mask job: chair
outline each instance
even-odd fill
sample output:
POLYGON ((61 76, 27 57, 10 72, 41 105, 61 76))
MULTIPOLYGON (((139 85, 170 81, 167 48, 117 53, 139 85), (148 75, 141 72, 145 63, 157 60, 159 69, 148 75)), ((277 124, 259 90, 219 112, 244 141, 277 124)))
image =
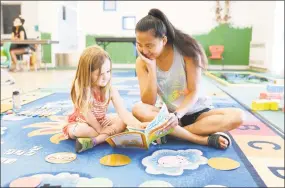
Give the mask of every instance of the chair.
POLYGON ((10 52, 11 42, 5 42, 1 48, 1 67, 5 67, 10 68, 11 64, 11 57, 10 52), (2 57, 5 57, 5 60, 2 61, 2 57))
POLYGON ((4 46, 1 46, 1 75, 6 78, 8 79, 2 82, 2 78, 1 81, 1 85, 4 84, 11 84, 15 83, 14 79, 7 71, 2 69, 2 67, 7 68, 9 69, 11 65, 11 61, 10 50, 11 42, 7 42, 2 45, 4 46), (4 59, 5 57, 5 61, 4 59))
POLYGON ((221 60, 222 62, 222 66, 224 66, 224 57, 223 59, 224 46, 222 45, 211 45, 210 47, 209 45, 209 50, 211 54, 211 57, 210 55, 209 59, 214 60, 221 60))

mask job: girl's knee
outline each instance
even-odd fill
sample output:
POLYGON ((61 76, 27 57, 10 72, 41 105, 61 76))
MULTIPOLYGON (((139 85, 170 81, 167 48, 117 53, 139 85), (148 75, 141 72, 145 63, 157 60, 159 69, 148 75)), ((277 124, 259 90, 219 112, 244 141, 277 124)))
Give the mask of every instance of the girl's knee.
POLYGON ((79 137, 94 137, 98 136, 98 133, 91 127, 87 124, 85 123, 76 123, 69 125, 68 129, 67 129, 69 137, 72 139, 75 139, 79 137))

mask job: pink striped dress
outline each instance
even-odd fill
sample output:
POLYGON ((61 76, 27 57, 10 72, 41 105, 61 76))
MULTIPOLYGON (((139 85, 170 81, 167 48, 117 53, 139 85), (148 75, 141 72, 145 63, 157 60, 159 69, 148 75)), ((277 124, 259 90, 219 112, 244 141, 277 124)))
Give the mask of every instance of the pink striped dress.
MULTIPOLYGON (((102 101, 99 99, 95 99, 98 98, 94 92, 93 94, 94 98, 93 107, 91 110, 92 113, 102 127, 102 128, 110 126, 112 123, 112 122, 106 115, 108 107, 110 100, 110 96, 109 99, 106 101, 102 101)), ((75 110, 72 114, 68 116, 68 123, 63 129, 63 133, 66 138, 70 138, 69 134, 68 133, 68 127, 76 122, 84 123, 88 123, 87 122, 85 118, 79 110, 80 109, 75 109, 75 110)))

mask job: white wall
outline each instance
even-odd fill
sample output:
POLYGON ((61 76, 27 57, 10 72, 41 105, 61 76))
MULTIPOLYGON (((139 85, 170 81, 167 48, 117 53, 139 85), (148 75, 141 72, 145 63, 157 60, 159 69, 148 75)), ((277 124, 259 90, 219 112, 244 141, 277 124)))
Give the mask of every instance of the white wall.
POLYGON ((269 69, 270 67, 271 72, 272 72, 278 75, 284 76, 284 1, 279 1, 276 3, 276 7, 274 17, 274 32, 272 46, 272 54, 271 58, 272 60, 269 69))
MULTIPOLYGON (((38 24, 41 32, 52 32, 52 40, 60 40, 60 45, 53 45, 53 53, 67 51, 76 51, 80 53, 85 47, 85 38, 86 34, 92 34, 118 36, 135 36, 134 30, 122 30, 122 16, 136 16, 137 21, 147 14, 151 8, 158 8, 166 14, 174 26, 190 34, 200 34, 207 33, 216 26, 215 15, 216 1, 128 1, 117 1, 117 11, 103 11, 103 1, 80 1, 70 2, 44 1, 17 1, 22 3, 22 14, 26 21, 25 25, 29 36, 37 36, 33 34, 34 25, 38 24), (67 16, 73 17, 74 22, 70 21, 63 23, 61 21, 61 7, 64 3, 67 7, 67 16), (68 29, 72 31, 69 36, 63 35, 68 29)), ((280 44, 273 41, 284 41, 284 38, 274 38, 274 34, 281 29, 274 29, 276 25, 282 27, 284 32, 284 18, 281 16, 283 20, 278 20, 276 24, 277 17, 274 16, 275 10, 275 1, 230 1, 230 14, 233 27, 252 27, 253 31, 252 38, 252 43, 264 44, 265 48, 257 49, 251 49, 251 57, 254 61, 260 59, 264 61, 264 67, 272 69, 275 67, 272 63, 277 56, 273 55, 272 48, 279 49, 280 44)), ((224 7, 224 2, 221 0, 221 7, 224 7)), ((278 11, 284 14, 284 9, 278 11)), ((279 8, 284 5, 278 5, 279 8)))
POLYGON ((146 15, 151 8, 158 8, 162 10, 168 17, 171 22, 178 28, 180 28, 189 33, 202 33, 209 32, 211 28, 217 25, 214 21, 215 19, 213 11, 215 7, 215 1, 210 1, 206 2, 200 1, 186 1, 182 2, 168 1, 153 1, 149 2, 135 1, 117 1, 117 11, 103 11, 103 1, 82 1, 78 2, 79 7, 78 10, 79 12, 80 26, 84 32, 91 34, 107 35, 124 36, 134 36, 134 31, 126 30, 122 30, 122 16, 136 16, 136 21, 137 21, 146 15), (199 24, 202 22, 204 24, 199 24))

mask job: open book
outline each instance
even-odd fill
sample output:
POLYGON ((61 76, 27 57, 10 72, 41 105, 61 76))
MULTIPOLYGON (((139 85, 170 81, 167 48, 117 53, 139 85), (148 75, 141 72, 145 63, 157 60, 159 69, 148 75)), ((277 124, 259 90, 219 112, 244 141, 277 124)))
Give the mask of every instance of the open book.
POLYGON ((155 119, 151 122, 148 125, 145 129, 138 129, 130 127, 127 127, 127 131, 117 134, 114 135, 107 138, 106 141, 108 143, 113 147, 138 148, 141 148, 148 149, 150 144, 155 140, 164 136, 172 132, 173 128, 169 130, 165 131, 163 127, 168 121, 170 117, 169 114, 168 110, 165 104, 163 104, 163 105, 155 119))

